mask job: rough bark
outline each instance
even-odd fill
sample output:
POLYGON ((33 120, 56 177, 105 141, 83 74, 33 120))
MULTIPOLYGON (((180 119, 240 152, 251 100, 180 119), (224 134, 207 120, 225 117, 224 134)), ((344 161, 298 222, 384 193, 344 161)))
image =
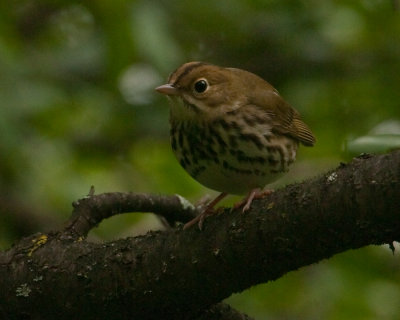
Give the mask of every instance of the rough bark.
MULTIPOLYGON (((400 239, 400 150, 390 154, 355 158, 350 164, 341 164, 337 169, 308 181, 291 185, 253 203, 251 210, 245 214, 225 208, 219 214, 206 219, 202 232, 196 226, 184 231, 180 226, 159 232, 150 232, 143 236, 99 244, 87 242, 84 237, 90 229, 104 218, 125 211, 135 211, 136 202, 125 203, 125 199, 150 199, 140 209, 149 211, 165 201, 171 205, 167 210, 157 212, 167 215, 169 220, 189 220, 194 212, 174 196, 162 198, 160 203, 154 203, 154 196, 127 194, 91 195, 75 204, 75 212, 63 230, 45 235, 39 234, 23 239, 8 251, 0 253, 0 317, 11 319, 73 319, 234 319, 233 315, 225 317, 228 306, 215 304, 234 293, 241 291, 253 285, 277 279, 288 272, 330 257, 334 254, 372 244, 389 244, 400 239), (119 199, 117 203, 110 201, 110 196, 119 199)), ((230 309, 239 318, 243 316, 230 309)))

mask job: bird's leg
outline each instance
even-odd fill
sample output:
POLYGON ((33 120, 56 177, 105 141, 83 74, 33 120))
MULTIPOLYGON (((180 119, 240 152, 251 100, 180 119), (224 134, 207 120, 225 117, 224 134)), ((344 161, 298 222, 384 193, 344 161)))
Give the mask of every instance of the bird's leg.
POLYGON ((274 191, 272 190, 260 190, 260 188, 255 188, 250 191, 246 197, 234 205, 234 209, 237 209, 243 206, 242 212, 244 213, 245 212, 249 210, 253 200, 256 199, 260 199, 272 193, 274 191))
POLYGON ((183 228, 184 230, 187 229, 193 225, 197 223, 200 230, 202 230, 203 223, 206 216, 211 215, 214 213, 214 206, 219 202, 225 197, 227 196, 227 192, 221 192, 215 199, 211 201, 203 211, 193 219, 186 223, 183 228))

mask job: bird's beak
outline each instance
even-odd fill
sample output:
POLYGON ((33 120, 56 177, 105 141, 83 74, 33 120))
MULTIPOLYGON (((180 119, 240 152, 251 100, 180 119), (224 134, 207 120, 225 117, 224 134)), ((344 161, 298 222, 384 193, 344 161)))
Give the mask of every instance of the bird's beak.
POLYGON ((179 94, 179 90, 170 84, 165 84, 160 86, 154 89, 156 90, 156 91, 162 94, 169 95, 177 95, 179 94))

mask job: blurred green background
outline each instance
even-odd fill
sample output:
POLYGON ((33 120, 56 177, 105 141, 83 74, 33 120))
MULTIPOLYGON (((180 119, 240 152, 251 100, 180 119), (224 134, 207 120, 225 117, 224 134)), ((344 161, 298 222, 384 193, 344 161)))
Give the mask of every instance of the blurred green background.
MULTIPOLYGON (((163 84, 169 73, 186 61, 199 60, 250 70, 268 80, 298 110, 317 136, 318 142, 314 148, 302 148, 290 174, 277 183, 275 187, 317 175, 362 152, 382 152, 400 146, 400 15, 398 1, 380 0, 306 1, 272 0, 191 1, 65 0, 0 1, 0 248, 5 249, 22 236, 60 227, 71 212, 71 202, 87 194, 91 185, 95 186, 96 193, 118 191, 150 192, 168 194, 178 193, 193 201, 208 193, 214 194, 191 179, 179 166, 170 150, 168 126, 168 107, 166 99, 154 92, 154 87, 163 84)), ((273 283, 258 286, 228 299, 229 303, 257 319, 400 319, 399 253, 392 254, 387 246, 366 248, 341 254, 329 260, 290 274, 273 283)), ((162 226, 152 214, 132 214, 108 219, 90 234, 91 240, 102 241, 139 234, 162 226)), ((225 205, 235 200, 232 196, 225 205)))

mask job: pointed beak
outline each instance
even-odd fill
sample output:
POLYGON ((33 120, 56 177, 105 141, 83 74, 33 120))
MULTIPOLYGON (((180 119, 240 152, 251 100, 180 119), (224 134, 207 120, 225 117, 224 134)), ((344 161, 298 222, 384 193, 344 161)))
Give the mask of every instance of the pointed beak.
POLYGON ((173 86, 169 84, 165 84, 160 86, 154 89, 156 90, 156 91, 162 94, 169 95, 177 95, 179 94, 179 90, 173 86))

